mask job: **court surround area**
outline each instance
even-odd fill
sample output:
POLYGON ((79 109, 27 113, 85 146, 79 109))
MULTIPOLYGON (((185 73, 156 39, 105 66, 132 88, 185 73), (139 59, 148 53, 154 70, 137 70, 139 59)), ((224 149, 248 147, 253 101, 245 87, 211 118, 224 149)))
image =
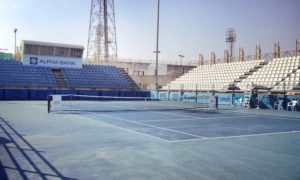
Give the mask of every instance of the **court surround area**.
MULTIPOLYGON (((80 111, 47 113, 47 101, 1 101, 0 105, 1 145, 0 155, 1 163, 1 177, 12 179, 163 179, 299 179, 300 147, 300 123, 299 112, 249 109, 228 109, 214 110, 190 109, 139 111, 100 111, 96 112, 80 111)), ((131 102, 125 102, 128 106, 132 106, 131 102)), ((116 101, 112 106, 119 106, 116 101)))

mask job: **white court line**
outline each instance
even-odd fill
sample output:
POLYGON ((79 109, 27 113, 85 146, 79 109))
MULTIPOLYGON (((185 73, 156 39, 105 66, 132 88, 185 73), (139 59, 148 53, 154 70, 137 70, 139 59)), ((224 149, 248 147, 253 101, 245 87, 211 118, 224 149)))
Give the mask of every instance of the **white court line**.
POLYGON ((203 120, 218 119, 226 119, 233 118, 248 117, 260 117, 256 115, 251 116, 250 114, 249 116, 247 115, 243 116, 239 116, 231 117, 218 117, 206 118, 202 118, 198 117, 196 120, 196 118, 190 119, 170 119, 154 120, 147 120, 137 121, 140 122, 157 122, 172 121, 192 121, 203 120))
MULTIPOLYGON (((171 141, 147 134, 124 128, 115 125, 109 124, 104 122, 104 123, 117 128, 128 131, 133 133, 150 137, 158 139, 161 141, 168 142, 184 142, 193 141, 206 140, 221 139, 225 139, 243 137, 260 136, 267 135, 282 134, 300 132, 300 131, 281 132, 273 133, 253 134, 249 135, 231 136, 223 137, 219 137, 209 138, 192 134, 165 128, 139 123, 138 122, 125 119, 107 115, 103 114, 102 115, 121 120, 126 121, 137 124, 154 128, 156 128, 183 134, 189 135, 195 137, 199 137, 195 139, 179 140, 171 141)), ((230 114, 234 115, 235 114, 240 116, 232 117, 224 117, 222 118, 230 118, 249 117, 258 117, 263 115, 255 113, 256 116, 254 116, 254 113, 245 113, 231 112, 226 114, 230 114), (249 114, 247 115, 242 115, 240 114, 249 114)), ((206 119, 204 118, 186 115, 172 114, 173 113, 164 112, 150 111, 152 112, 160 114, 165 114, 180 117, 188 117, 192 119, 206 119)), ((222 117, 213 117, 215 118, 209 118, 212 119, 221 119, 222 117)), ((269 115, 265 115, 263 116, 268 116, 269 115)), ((277 116, 272 116, 275 117, 277 116)))
POLYGON ((209 138, 209 137, 193 139, 181 140, 169 141, 172 143, 184 142, 197 141, 210 140, 227 139, 239 138, 246 137, 254 137, 259 136, 276 135, 285 134, 300 133, 300 131, 288 131, 284 132, 279 132, 269 133, 253 134, 245 135, 229 136, 217 137, 213 137, 209 138))
POLYGON ((250 114, 248 115, 252 114, 253 115, 264 116, 272 118, 283 118, 296 121, 300 121, 300 118, 296 117, 291 117, 283 115, 274 115, 266 114, 262 114, 255 112, 246 112, 236 111, 234 112, 222 111, 222 113, 227 114, 239 114, 237 115, 244 114, 250 114))
MULTIPOLYGON (((156 139, 160 141, 167 142, 173 142, 162 138, 161 138, 147 134, 138 132, 136 131, 121 127, 116 125, 110 124, 100 119, 100 122, 112 127, 123 130, 128 131, 128 132, 144 136, 156 139)), ((99 123, 99 120, 98 120, 88 117, 85 116, 85 118, 87 118, 91 120, 95 121, 99 123)))
MULTIPOLYGON (((180 131, 169 129, 161 127, 150 125, 145 124, 134 121, 128 120, 129 119, 119 118, 114 116, 103 114, 102 115, 116 119, 117 119, 133 123, 141 125, 146 126, 153 128, 161 129, 164 130, 178 133, 187 135, 199 138, 206 138, 204 137, 193 134, 187 133, 180 131)), ((138 134, 146 135, 151 137, 155 137, 156 136, 152 136, 147 134, 142 133, 138 133, 135 131, 124 128, 118 127, 120 126, 112 125, 113 126, 123 129, 127 130, 131 132, 136 132, 138 134)), ((165 141, 170 142, 169 140, 165 140, 164 138, 165 141)), ((156 137, 156 138, 161 139, 161 138, 156 137)), ((116 106, 114 107, 118 107, 120 106, 116 106)), ((194 116, 190 116, 188 117, 192 117, 194 116)), ((101 122, 103 122, 102 120, 101 122)))
MULTIPOLYGON (((175 121, 183 121, 192 120, 190 119, 185 118, 183 119, 168 119, 154 120, 148 120, 136 121, 139 122, 160 122, 175 121)), ((194 120, 196 120, 195 118, 194 120)))
MULTIPOLYGON (((154 111, 154 113, 164 114, 180 117, 187 117, 193 119, 205 119, 207 118, 199 117, 198 117, 187 115, 174 114, 166 112, 158 112, 154 111)), ((257 115, 254 116, 253 114, 251 115, 251 114, 243 116, 242 115, 237 117, 252 117, 252 116, 256 117, 257 115)), ((209 118, 212 119, 218 119, 223 117, 212 117, 214 118, 209 118)), ((230 118, 236 118, 234 117, 227 117, 230 118)))
POLYGON ((126 119, 113 116, 104 114, 101 115, 116 119, 129 122, 131 123, 138 124, 144 126, 145 126, 153 128, 160 129, 164 130, 178 133, 187 135, 200 138, 204 138, 206 137, 196 135, 194 134, 187 133, 179 131, 166 128, 155 126, 141 123, 134 121, 128 120, 126 119))
MULTIPOLYGON (((229 136, 217 137, 213 137, 209 138, 209 137, 200 136, 200 137, 195 139, 177 140, 169 140, 161 138, 144 133, 142 133, 132 130, 115 125, 107 123, 107 122, 101 120, 101 123, 103 123, 109 126, 117 128, 132 133, 148 137, 156 139, 163 142, 172 143, 188 142, 197 141, 212 140, 225 139, 229 139, 246 137, 250 137, 263 136, 272 135, 289 134, 296 133, 300 133, 300 131, 293 131, 281 132, 269 133, 253 134, 245 135, 229 136)), ((99 122, 99 121, 92 118, 86 117, 87 118, 94 121, 99 122)), ((111 117, 117 119, 124 120, 116 117, 111 117)), ((128 121, 130 122, 132 121, 126 120, 124 121, 128 121)), ((139 123, 140 124, 144 125, 145 124, 139 123)), ((103 113, 102 115, 104 115, 103 113)), ((106 116, 108 116, 107 114, 106 116)))

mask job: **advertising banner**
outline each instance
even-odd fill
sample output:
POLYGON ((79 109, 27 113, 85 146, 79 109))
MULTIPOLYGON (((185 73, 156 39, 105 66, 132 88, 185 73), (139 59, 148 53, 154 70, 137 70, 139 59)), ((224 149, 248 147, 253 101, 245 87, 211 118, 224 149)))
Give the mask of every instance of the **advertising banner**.
POLYGON ((80 58, 66 57, 50 56, 32 55, 24 55, 23 58, 23 65, 40 66, 48 67, 73 68, 82 68, 82 59, 80 58))
POLYGON ((181 101, 181 93, 179 92, 170 92, 170 100, 173 101, 181 101))
POLYGON ((232 103, 232 94, 217 94, 218 98, 218 104, 223 105, 231 105, 232 103))
POLYGON ((186 102, 190 102, 195 103, 196 101, 196 93, 190 92, 185 92, 183 96, 183 101, 186 102))
POLYGON ((168 100, 168 92, 159 92, 158 95, 158 99, 161 100, 168 100))

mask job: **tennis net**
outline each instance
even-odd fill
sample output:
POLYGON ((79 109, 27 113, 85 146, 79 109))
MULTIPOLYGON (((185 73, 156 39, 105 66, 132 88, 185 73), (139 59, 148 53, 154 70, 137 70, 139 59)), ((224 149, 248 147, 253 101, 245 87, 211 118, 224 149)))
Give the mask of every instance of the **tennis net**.
MULTIPOLYGON (((162 100, 149 97, 126 97, 104 96, 78 95, 69 94, 65 95, 50 95, 48 98, 48 112, 63 112, 61 111, 70 112, 81 112, 103 112, 126 111, 161 111, 184 110, 208 110, 215 109, 217 107, 208 102, 198 101, 199 103, 193 103, 189 102, 184 99, 179 100, 175 101, 166 100, 162 100)), ((213 98, 209 97, 201 97, 206 100, 213 98)))

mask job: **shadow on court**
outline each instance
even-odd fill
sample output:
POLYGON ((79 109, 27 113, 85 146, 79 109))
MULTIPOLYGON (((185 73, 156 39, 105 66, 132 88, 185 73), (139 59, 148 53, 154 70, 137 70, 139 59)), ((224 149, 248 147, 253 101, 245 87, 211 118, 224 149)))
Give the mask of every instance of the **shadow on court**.
POLYGON ((0 102, 0 133, 0 157, 1 161, 0 168, 1 179, 7 178, 12 179, 73 179, 107 179, 111 180, 130 179, 170 179, 174 180, 189 179, 202 179, 206 180, 217 179, 227 180, 238 179, 272 179, 276 180, 289 179, 299 179, 300 149, 300 124, 299 113, 272 111, 227 111, 219 110, 219 114, 187 110, 179 111, 152 111, 148 112, 140 111, 135 111, 76 114, 68 113, 64 114, 48 113, 46 103, 22 101, 18 105, 5 102, 0 102), (235 135, 239 137, 231 137, 235 135))
POLYGON ((6 155, 5 160, 6 161, 0 162, 0 179, 5 180, 9 177, 13 179, 44 179, 55 178, 67 180, 76 180, 73 178, 65 177, 60 171, 43 156, 41 151, 39 151, 24 138, 15 128, 2 118, 0 116, 0 128, 1 132, 0 141, 0 146, 2 150, 4 155, 6 155))

